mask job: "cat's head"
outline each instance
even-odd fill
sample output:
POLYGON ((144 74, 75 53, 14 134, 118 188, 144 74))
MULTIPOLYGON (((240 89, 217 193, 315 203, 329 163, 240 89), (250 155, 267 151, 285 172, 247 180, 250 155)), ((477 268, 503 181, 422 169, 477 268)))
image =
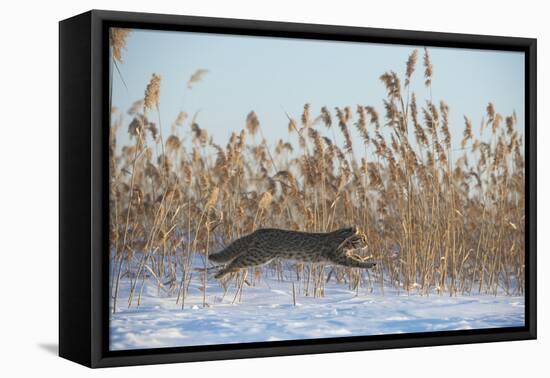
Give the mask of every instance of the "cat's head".
POLYGON ((355 226, 346 226, 346 227, 336 230, 335 232, 342 236, 346 238, 350 237, 359 233, 359 231, 357 227, 355 226))

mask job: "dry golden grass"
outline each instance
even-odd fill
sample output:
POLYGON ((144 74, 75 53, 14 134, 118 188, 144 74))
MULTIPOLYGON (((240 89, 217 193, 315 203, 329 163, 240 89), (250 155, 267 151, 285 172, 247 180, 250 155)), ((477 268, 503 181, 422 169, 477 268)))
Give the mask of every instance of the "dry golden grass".
MULTIPOLYGON (((328 107, 322 107, 317 116, 307 103, 297 122, 289 115, 289 139, 278 141, 272 151, 263 137, 259 115, 250 111, 244 125, 235 125, 235 131, 224 146, 215 145, 194 116, 190 121, 183 111, 173 123, 172 134, 163 142, 159 129, 149 118, 148 110, 159 112, 160 75, 153 74, 143 99, 139 99, 128 112, 133 118, 127 126, 131 142, 129 146, 116 147, 116 131, 123 127, 121 118, 112 119, 110 181, 112 291, 116 306, 119 279, 125 274, 132 278, 132 290, 127 304, 138 303, 145 276, 153 277, 160 286, 177 291, 178 301, 183 305, 192 274, 200 274, 206 303, 208 265, 198 273, 192 270, 191 261, 194 254, 207 256, 231 241, 260 227, 271 227, 316 232, 329 231, 350 223, 359 227, 367 243, 362 257, 371 256, 382 263, 365 276, 355 269, 333 268, 329 271, 321 264, 294 264, 295 278, 301 283, 293 294, 324 296, 324 282, 332 278, 356 291, 362 285, 393 286, 408 292, 457 294, 490 293, 522 294, 524 289, 524 209, 525 189, 523 141, 517 130, 515 114, 504 118, 490 102, 482 126, 490 135, 483 140, 474 135, 472 122, 466 116, 460 149, 454 151, 449 123, 449 106, 443 102, 437 104, 428 99, 425 106, 420 107, 410 85, 419 52, 413 50, 406 65, 404 88, 396 72, 383 73, 381 79, 387 90, 384 120, 373 106, 334 108, 334 118, 328 107), (334 122, 342 134, 345 145, 339 147, 334 137, 334 122), (362 139, 352 140, 350 129, 355 128, 362 139), (182 132, 192 143, 186 147, 178 133, 182 132), (322 136, 329 128, 333 138, 322 136)), ((254 269, 252 285, 267 273, 287 280, 279 261, 263 269, 254 269)), ((423 59, 425 85, 431 90, 434 70, 426 48, 423 59)), ((198 83, 207 71, 199 70, 189 79, 189 86, 198 83)), ((118 40, 113 46, 114 59, 121 62, 120 49, 125 44, 118 40)), ((240 293, 248 271, 233 277, 240 293)))

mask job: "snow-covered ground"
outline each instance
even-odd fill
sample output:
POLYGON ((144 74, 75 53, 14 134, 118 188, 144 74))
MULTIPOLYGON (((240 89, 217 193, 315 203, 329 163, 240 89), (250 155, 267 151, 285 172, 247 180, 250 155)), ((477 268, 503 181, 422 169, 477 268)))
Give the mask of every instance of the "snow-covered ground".
POLYGON ((292 300, 292 281, 278 281, 275 277, 267 276, 253 286, 244 285, 241 300, 232 303, 237 289, 232 285, 225 296, 219 283, 213 279, 208 282, 206 307, 202 307, 202 293, 200 289, 200 273, 194 272, 184 309, 176 301, 177 294, 158 288, 155 281, 150 278, 145 281, 139 308, 134 300, 132 307, 128 308, 127 299, 131 282, 127 277, 121 280, 116 314, 111 315, 110 329, 111 339, 111 350, 116 350, 267 341, 403 333, 520 326, 524 324, 524 297, 479 295, 453 297, 436 295, 424 296, 386 288, 383 296, 375 285, 373 290, 361 288, 358 293, 349 289, 347 285, 331 280, 325 287, 324 298, 303 297, 303 290, 296 286, 297 297, 295 306, 292 300))

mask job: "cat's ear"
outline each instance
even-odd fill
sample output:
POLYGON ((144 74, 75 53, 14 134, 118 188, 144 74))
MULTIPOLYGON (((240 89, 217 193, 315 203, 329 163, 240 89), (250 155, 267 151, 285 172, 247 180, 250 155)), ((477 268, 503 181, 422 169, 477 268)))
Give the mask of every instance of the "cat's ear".
POLYGON ((355 234, 359 233, 358 232, 358 228, 355 226, 349 226, 345 228, 346 233, 355 234))
POLYGON ((350 226, 345 226, 345 227, 338 229, 336 232, 344 234, 348 234, 352 232, 352 227, 350 226))
POLYGON ((357 231, 356 227, 352 226, 347 226, 345 227, 344 227, 333 232, 335 232, 341 234, 348 235, 352 235, 357 232, 357 231))

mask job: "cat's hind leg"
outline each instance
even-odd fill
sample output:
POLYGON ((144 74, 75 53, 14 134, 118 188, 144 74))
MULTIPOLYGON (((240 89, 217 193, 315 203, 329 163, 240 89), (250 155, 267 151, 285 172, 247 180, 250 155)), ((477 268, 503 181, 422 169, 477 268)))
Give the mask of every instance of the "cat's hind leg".
POLYGON ((273 258, 270 254, 262 250, 256 249, 250 249, 233 260, 225 267, 218 272, 215 276, 216 279, 221 279, 227 275, 233 273, 238 272, 240 269, 245 268, 262 265, 269 263, 273 258))

